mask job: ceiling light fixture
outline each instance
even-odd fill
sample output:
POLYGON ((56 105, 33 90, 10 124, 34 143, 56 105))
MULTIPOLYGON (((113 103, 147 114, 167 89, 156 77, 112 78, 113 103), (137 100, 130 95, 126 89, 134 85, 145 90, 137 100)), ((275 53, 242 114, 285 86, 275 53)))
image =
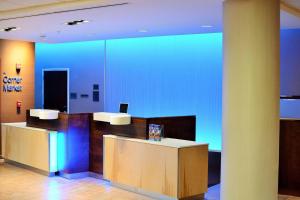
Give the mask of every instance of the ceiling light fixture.
POLYGON ((72 26, 75 25, 79 25, 84 23, 88 23, 90 21, 86 20, 76 20, 68 22, 67 22, 64 24, 72 26))
POLYGON ((214 26, 210 25, 202 25, 201 28, 212 28, 214 26))
POLYGON ((137 30, 141 33, 147 33, 149 31, 145 29, 139 29, 141 30, 137 30))
POLYGON ((8 27, 6 28, 0 29, 0 31, 5 32, 9 32, 19 30, 21 29, 18 27, 8 27))
POLYGON ((46 40, 47 38, 47 36, 45 35, 40 35, 40 37, 42 40, 46 40))

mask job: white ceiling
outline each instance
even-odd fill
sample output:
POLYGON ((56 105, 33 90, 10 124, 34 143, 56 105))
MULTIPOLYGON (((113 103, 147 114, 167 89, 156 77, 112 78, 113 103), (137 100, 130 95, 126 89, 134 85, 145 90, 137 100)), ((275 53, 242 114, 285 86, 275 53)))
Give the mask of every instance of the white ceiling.
MULTIPOLYGON (((222 4, 223 0, 0 0, 0 29, 13 26, 20 27, 20 30, 12 32, 0 32, 0 38, 5 39, 13 39, 40 42, 62 42, 105 39, 165 35, 217 32, 222 32, 222 4), (8 18, 22 17, 32 15, 36 15, 44 13, 61 11, 117 4, 122 4, 129 3, 125 5, 105 7, 44 15, 13 19, 8 18), (66 21, 85 19, 91 21, 78 26, 68 26, 64 24, 66 21), (203 25, 212 25, 212 28, 204 28, 203 25), (147 32, 141 32, 138 30, 147 30, 147 32), (46 35, 46 40, 41 37, 46 35)), ((281 10, 281 28, 300 28, 300 19, 281 10)), ((293 0, 299 3, 300 0, 293 0)))

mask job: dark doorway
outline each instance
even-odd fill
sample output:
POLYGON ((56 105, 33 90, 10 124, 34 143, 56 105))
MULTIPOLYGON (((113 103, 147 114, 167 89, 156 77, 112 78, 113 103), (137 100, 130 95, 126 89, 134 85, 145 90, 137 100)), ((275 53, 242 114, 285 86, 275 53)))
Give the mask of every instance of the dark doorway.
POLYGON ((44 71, 44 109, 51 109, 58 110, 61 112, 68 112, 68 72, 66 71, 44 71))

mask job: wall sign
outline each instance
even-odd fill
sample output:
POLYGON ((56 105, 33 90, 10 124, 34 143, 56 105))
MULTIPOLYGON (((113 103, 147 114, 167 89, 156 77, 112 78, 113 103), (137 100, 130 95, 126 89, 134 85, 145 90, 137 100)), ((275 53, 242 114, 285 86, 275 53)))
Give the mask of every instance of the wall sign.
POLYGON ((11 77, 7 75, 5 74, 7 73, 3 73, 3 92, 21 92, 23 88, 22 85, 22 78, 17 76, 13 77, 11 77))

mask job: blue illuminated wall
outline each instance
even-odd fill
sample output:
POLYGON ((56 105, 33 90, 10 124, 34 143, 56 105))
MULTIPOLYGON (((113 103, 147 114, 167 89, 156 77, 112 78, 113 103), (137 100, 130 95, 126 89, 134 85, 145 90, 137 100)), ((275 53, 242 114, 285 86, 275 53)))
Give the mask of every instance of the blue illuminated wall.
POLYGON ((287 30, 281 31, 281 86, 281 94, 284 95, 300 95, 300 40, 300 29, 290 29, 292 30, 287 30))
POLYGON ((42 108, 42 69, 65 68, 69 68, 70 78, 70 92, 74 92, 77 93, 77 99, 75 100, 70 99, 70 113, 92 112, 103 111, 103 98, 98 102, 92 102, 92 96, 93 84, 99 84, 100 88, 100 95, 103 96, 104 86, 104 55, 105 57, 104 48, 105 41, 95 41, 91 42, 78 42, 74 43, 52 44, 36 43, 35 68, 35 108, 42 108), (88 94, 89 98, 80 98, 80 94, 88 94))
MULTIPOLYGON (((287 30, 281 31, 281 73, 280 71, 281 79, 281 95, 300 96, 300 61, 299 57, 300 55, 300 29, 296 29, 292 30, 287 30)), ((300 118, 300 100, 280 100, 281 109, 280 107, 281 117, 288 118, 300 118)))
POLYGON ((118 111, 118 106, 120 102, 129 102, 129 113, 135 116, 167 116, 190 115, 197 115, 197 141, 205 142, 209 142, 210 149, 221 150, 221 123, 222 75, 222 34, 218 33, 216 34, 184 35, 180 36, 154 37, 130 39, 108 40, 106 48, 107 52, 105 75, 105 110, 114 112, 118 111))
POLYGON ((92 83, 100 83, 101 104, 92 103, 90 99, 84 99, 70 100, 70 113, 106 111, 118 111, 119 102, 129 102, 129 113, 136 116, 160 116, 183 115, 197 115, 197 141, 210 142, 210 148, 219 150, 221 146, 221 121, 222 55, 222 34, 208 34, 173 36, 112 40, 106 41, 106 66, 104 70, 105 41, 85 42, 58 44, 36 44, 36 95, 35 100, 36 108, 42 107, 42 68, 70 68, 70 92, 85 93, 91 94, 92 83))
MULTIPOLYGON (((129 114, 141 116, 197 115, 197 141, 202 141, 210 143, 210 149, 221 150, 221 111, 222 89, 222 33, 216 34, 208 34, 173 36, 126 39, 113 40, 103 41, 56 44, 36 44, 36 107, 41 107, 42 92, 41 94, 42 78, 41 73, 43 68, 70 68, 71 76, 71 92, 86 93, 91 94, 92 84, 96 82, 100 84, 100 91, 101 103, 91 103, 91 99, 81 99, 71 102, 71 112, 118 111, 119 102, 129 102, 129 114), (104 63, 106 53, 106 65, 104 63)), ((281 34, 281 94, 300 95, 300 64, 299 60, 300 44, 300 30, 283 30, 281 34)), ((293 110, 300 110, 299 104, 285 106, 281 108, 282 113, 288 111, 287 108, 293 110)))

